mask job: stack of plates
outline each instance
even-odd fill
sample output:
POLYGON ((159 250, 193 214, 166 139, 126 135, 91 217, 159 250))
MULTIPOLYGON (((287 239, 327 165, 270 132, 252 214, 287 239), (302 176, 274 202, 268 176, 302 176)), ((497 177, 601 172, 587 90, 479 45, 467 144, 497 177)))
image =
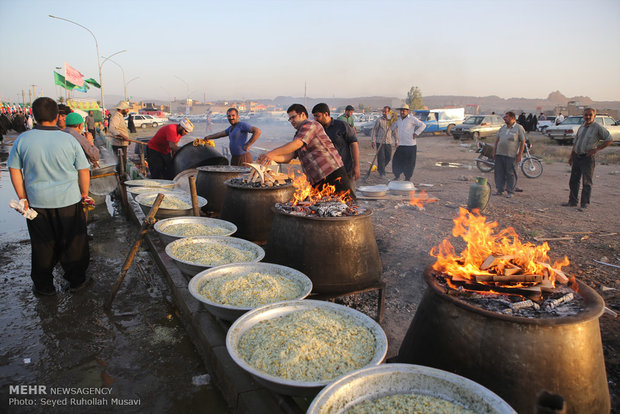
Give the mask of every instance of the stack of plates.
POLYGON ((408 181, 390 181, 387 187, 391 194, 402 195, 409 195, 412 191, 416 190, 416 189, 412 182, 408 181))
POLYGON ((388 186, 384 185, 376 185, 374 186, 362 186, 358 187, 358 191, 362 193, 363 196, 374 197, 379 197, 384 196, 386 195, 388 190, 388 186))

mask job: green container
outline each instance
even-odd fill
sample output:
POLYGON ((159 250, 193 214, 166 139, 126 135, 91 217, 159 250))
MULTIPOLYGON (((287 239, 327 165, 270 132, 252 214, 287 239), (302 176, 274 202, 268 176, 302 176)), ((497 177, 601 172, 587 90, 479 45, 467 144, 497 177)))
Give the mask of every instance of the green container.
POLYGON ((476 177, 476 181, 470 187, 467 207, 470 212, 474 209, 479 209, 480 212, 484 211, 488 203, 490 195, 490 187, 487 183, 487 179, 483 177, 476 177))

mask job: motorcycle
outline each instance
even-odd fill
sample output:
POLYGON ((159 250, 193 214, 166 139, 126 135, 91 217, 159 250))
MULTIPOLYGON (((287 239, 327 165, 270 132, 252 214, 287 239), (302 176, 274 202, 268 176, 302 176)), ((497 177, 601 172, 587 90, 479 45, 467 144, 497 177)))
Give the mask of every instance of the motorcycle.
MULTIPOLYGON (((519 165, 521 170, 527 178, 537 178, 541 176, 543 172, 543 166, 541 160, 537 157, 531 154, 530 150, 532 146, 528 139, 526 142, 523 155, 519 165)), ((476 152, 480 154, 476 159, 476 164, 479 170, 483 172, 491 172, 495 167, 495 162, 493 156, 493 146, 487 143, 477 142, 477 148, 476 152)))

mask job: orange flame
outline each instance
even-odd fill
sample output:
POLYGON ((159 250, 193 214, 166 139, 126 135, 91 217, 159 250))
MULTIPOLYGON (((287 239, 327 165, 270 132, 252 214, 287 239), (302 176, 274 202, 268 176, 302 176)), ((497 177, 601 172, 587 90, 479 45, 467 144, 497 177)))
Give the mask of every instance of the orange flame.
MULTIPOLYGON (((460 208, 459 215, 454 221, 453 236, 462 238, 467 244, 466 248, 457 255, 452 244, 446 239, 431 249, 430 255, 437 259, 433 265, 433 269, 447 274, 458 280, 475 281, 474 276, 498 274, 512 264, 521 267, 525 275, 540 275, 549 274, 549 281, 555 285, 555 273, 549 271, 549 265, 550 259, 547 254, 550 249, 546 242, 538 246, 531 243, 522 243, 512 226, 496 233, 497 222, 486 223, 486 218, 475 209, 471 214, 467 209, 460 208), (490 256, 495 256, 494 268, 497 273, 491 273, 487 270, 481 269, 481 265, 490 256)), ((560 261, 556 261, 552 267, 558 270, 570 263, 566 256, 560 261)))
POLYGON ((304 173, 291 177, 293 180, 292 184, 295 189, 294 195, 293 193, 292 205, 297 205, 301 202, 307 202, 314 204, 320 201, 339 201, 345 203, 352 201, 348 191, 337 193, 335 186, 329 184, 325 184, 319 189, 315 189, 308 181, 304 173))
POLYGON ((437 202, 437 198, 430 198, 428 194, 423 190, 421 192, 417 193, 415 191, 411 192, 409 203, 409 205, 417 207, 420 209, 423 209, 423 205, 428 203, 437 202))

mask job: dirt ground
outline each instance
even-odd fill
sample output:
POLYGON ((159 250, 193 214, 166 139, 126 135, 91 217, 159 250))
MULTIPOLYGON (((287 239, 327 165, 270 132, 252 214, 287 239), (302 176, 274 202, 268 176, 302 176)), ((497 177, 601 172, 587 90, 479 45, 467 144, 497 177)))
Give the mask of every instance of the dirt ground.
MULTIPOLYGON (((559 147, 540 134, 532 132, 535 153, 542 154, 545 159, 543 175, 537 179, 527 179, 519 171, 518 184, 524 191, 511 198, 492 196, 484 214, 489 220, 498 222, 499 228, 514 227, 522 240, 539 244, 534 238, 570 238, 566 240, 549 241, 551 259, 559 259, 566 254, 572 263, 565 270, 597 291, 605 300, 606 306, 616 312, 620 312, 620 269, 596 263, 594 259, 620 266, 620 221, 617 215, 617 207, 620 195, 620 164, 596 165, 591 206, 584 212, 579 212, 576 208, 562 207, 561 203, 568 200, 568 186, 570 167, 558 154, 568 154, 570 147, 559 147)), ((475 167, 472 141, 460 142, 442 134, 418 138, 417 164, 412 181, 419 187, 440 200, 436 203, 427 205, 424 211, 419 211, 402 201, 374 200, 361 202, 373 210, 374 229, 383 264, 383 278, 387 285, 384 327, 389 339, 389 358, 397 354, 404 335, 422 298, 425 288, 422 278, 423 270, 435 260, 429 256, 430 249, 448 237, 459 252, 462 247, 451 235, 453 224, 452 219, 458 215, 458 206, 466 206, 470 186, 478 175, 486 178, 494 185, 493 173, 482 173, 475 167), (440 166, 436 163, 459 163, 456 167, 440 166), (420 187, 421 183, 434 185, 431 187, 420 187)), ((612 396, 612 412, 619 410, 618 385, 620 378, 619 358, 620 332, 618 320, 604 313, 600 322, 608 380, 612 396)), ((360 143, 364 177, 373 154, 368 138, 361 136, 360 143)), ((372 172, 366 184, 373 185, 387 182, 394 176, 380 178, 377 172, 372 172)), ((606 149, 605 159, 616 160, 620 147, 615 145, 606 149)))
MULTIPOLYGON (((600 162, 596 166, 592 203, 585 213, 559 205, 568 199, 569 168, 565 161, 569 148, 555 145, 539 134, 532 134, 535 153, 542 155, 545 161, 543 175, 537 179, 527 179, 519 172, 519 186, 525 191, 512 198, 492 197, 484 214, 491 221, 497 221, 501 229, 512 225, 523 240, 539 244, 534 238, 570 238, 565 240, 549 241, 551 259, 558 259, 567 254, 571 263, 565 270, 596 290, 605 299, 607 307, 616 312, 620 312, 620 269, 596 263, 594 259, 620 266, 620 221, 617 217, 617 209, 620 193, 619 179, 620 173, 620 146, 612 146, 599 155, 610 164, 600 162)), ((440 200, 419 211, 409 206, 407 202, 392 200, 360 200, 361 204, 373 210, 372 221, 383 265, 383 279, 387 284, 384 324, 389 342, 388 358, 397 355, 401 342, 421 300, 426 287, 422 279, 423 270, 435 260, 429 256, 430 249, 448 237, 459 250, 462 246, 451 237, 452 219, 458 215, 458 207, 466 205, 470 185, 477 176, 487 177, 493 185, 492 173, 482 173, 474 165, 476 155, 470 147, 471 141, 462 143, 444 135, 435 135, 418 138, 418 157, 413 182, 440 200), (422 182, 433 187, 421 187, 422 182)), ((612 397, 612 411, 620 412, 620 399, 617 390, 620 381, 619 346, 620 331, 618 320, 605 313, 600 319, 607 374, 612 397)), ((361 135, 360 142, 363 177, 374 154, 367 137, 361 135)), ((374 292, 359 296, 357 303, 346 303, 363 310, 374 316, 374 292)), ((164 391, 166 382, 163 377, 157 383, 163 405, 170 404, 170 391, 164 391)), ((361 179, 357 185, 387 183, 391 177, 382 178, 374 171, 364 184, 361 179)), ((5 382, 16 378, 14 370, 0 370, 0 379, 5 382)), ((28 379, 41 379, 35 373, 21 373, 17 378, 28 379)), ((1 263, 8 267, 16 254, 14 250, 1 263)), ((157 359, 169 366, 179 361, 169 361, 162 355, 157 359)), ((30 298, 26 290, 18 298, 30 298)), ((286 134, 292 136, 293 132, 287 125, 286 134)), ((112 374, 122 378, 120 369, 112 374)), ((263 128, 263 134, 269 137, 268 128, 263 128)), ((34 300, 29 299, 29 306, 35 306, 34 300)), ((28 283, 24 278, 21 289, 28 283)), ((145 363, 131 363, 139 367, 145 363)), ((115 272, 110 271, 110 281, 115 272)), ((131 390, 140 395, 141 390, 131 390)), ((12 294, 7 290, 6 299, 12 294)), ((145 131, 144 136, 153 131, 145 131)), ((199 370, 194 366, 193 373, 199 370)))

